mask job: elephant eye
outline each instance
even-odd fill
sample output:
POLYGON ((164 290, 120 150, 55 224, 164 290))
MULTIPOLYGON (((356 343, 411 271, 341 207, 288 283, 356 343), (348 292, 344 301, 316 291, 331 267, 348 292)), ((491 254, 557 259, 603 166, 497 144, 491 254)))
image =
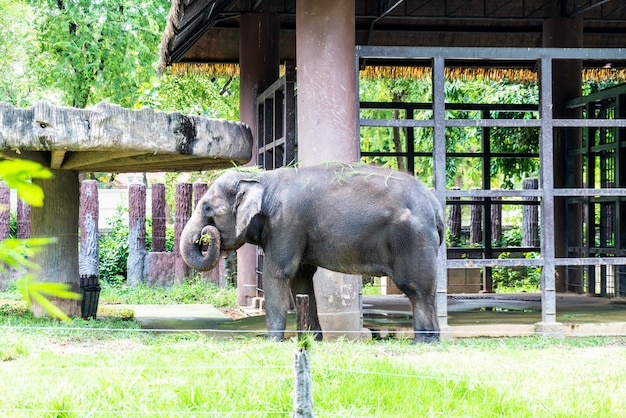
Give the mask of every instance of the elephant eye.
POLYGON ((204 205, 203 208, 203 212, 204 216, 208 217, 212 217, 213 216, 215 212, 211 205, 204 205))

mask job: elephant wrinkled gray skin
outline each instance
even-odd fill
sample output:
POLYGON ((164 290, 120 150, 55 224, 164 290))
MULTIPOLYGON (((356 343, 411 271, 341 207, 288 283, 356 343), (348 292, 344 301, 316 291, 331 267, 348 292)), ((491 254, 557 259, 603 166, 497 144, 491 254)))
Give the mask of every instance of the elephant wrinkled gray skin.
POLYGON ((218 178, 199 202, 181 236, 181 254, 190 267, 199 270, 210 270, 217 261, 216 250, 205 255, 201 249, 202 241, 210 241, 209 247, 219 245, 223 251, 235 250, 247 242, 261 246, 265 253, 263 273, 267 327, 271 338, 282 339, 291 298, 290 292, 309 294, 311 329, 320 330, 312 281, 317 266, 342 273, 389 276, 411 301, 416 341, 438 341, 439 331, 435 303, 438 249, 443 241, 444 225, 443 210, 433 194, 418 180, 408 174, 372 166, 329 163, 305 168, 284 168, 264 172, 228 171, 218 178), (215 239, 216 228, 220 236, 215 239))

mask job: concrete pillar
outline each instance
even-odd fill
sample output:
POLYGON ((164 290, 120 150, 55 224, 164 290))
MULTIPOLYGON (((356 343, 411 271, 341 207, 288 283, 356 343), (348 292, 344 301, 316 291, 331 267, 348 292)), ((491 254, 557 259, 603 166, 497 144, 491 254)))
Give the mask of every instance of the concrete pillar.
POLYGON ((351 162, 359 161, 359 145, 357 141, 356 74, 354 53, 355 49, 355 0, 324 0, 314 1, 298 0, 296 4, 296 40, 298 103, 298 157, 303 165, 307 165, 336 160, 351 162))
MULTIPOLYGON (((280 23, 277 15, 263 12, 241 14, 240 22, 240 120, 251 127, 254 139, 253 143, 252 158, 248 165, 257 165, 257 112, 256 99, 259 93, 268 87, 278 78, 280 61, 279 48, 279 35, 280 23)), ((247 306, 251 304, 251 299, 256 296, 256 275, 257 247, 246 243, 237 252, 237 288, 238 292, 237 303, 242 306, 247 306)))
MULTIPOLYGON (((42 247, 35 255, 31 261, 40 266, 41 271, 36 280, 45 282, 69 284, 72 292, 80 293, 80 283, 78 259, 79 191, 78 172, 70 170, 51 170, 54 177, 48 180, 33 179, 33 183, 43 188, 45 198, 43 207, 32 207, 31 214, 31 238, 47 237, 55 239, 54 243, 42 247)), ((77 316, 81 315, 80 300, 50 298, 55 305, 69 316, 77 316)), ((32 311, 35 316, 43 316, 48 314, 40 305, 33 303, 32 311)))
MULTIPOLYGON (((582 187, 582 156, 569 157, 567 153, 568 149, 582 147, 581 128, 558 128, 554 134, 554 187, 558 188, 567 187, 582 187)), ((554 60, 552 77, 553 107, 553 118, 581 117, 581 108, 574 110, 566 109, 565 104, 567 100, 582 96, 582 60, 554 60)), ((566 238, 569 234, 569 245, 580 246, 582 243, 582 210, 580 206, 576 208, 567 208, 566 198, 555 198, 555 213, 567 213, 567 216, 556 216, 554 224, 555 238, 555 257, 567 257, 567 242, 566 238)), ((582 18, 553 17, 544 21, 542 47, 583 47, 583 22, 582 18)), ((564 292, 568 290, 568 284, 578 291, 582 291, 582 275, 580 270, 573 270, 568 273, 566 267, 556 267, 555 283, 557 292, 564 292)))
MULTIPOLYGON (((298 157, 303 167, 329 161, 357 162, 359 157, 356 109, 356 72, 354 60, 355 36, 355 0, 326 0, 314 1, 298 0, 296 4, 296 30, 298 133, 298 157)), ((314 285, 320 322, 324 332, 324 338, 335 338, 345 331, 348 338, 359 338, 362 324, 360 292, 362 276, 342 274, 319 269, 314 278, 314 285)))

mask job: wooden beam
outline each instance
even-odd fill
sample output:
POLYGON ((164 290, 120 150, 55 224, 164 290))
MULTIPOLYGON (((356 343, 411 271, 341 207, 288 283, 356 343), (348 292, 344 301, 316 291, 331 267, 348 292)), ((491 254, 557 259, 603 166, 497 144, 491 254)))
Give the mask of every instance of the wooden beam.
POLYGON ((65 158, 66 151, 64 150, 55 150, 51 152, 51 156, 50 167, 53 169, 60 169, 63 163, 64 158, 65 158))

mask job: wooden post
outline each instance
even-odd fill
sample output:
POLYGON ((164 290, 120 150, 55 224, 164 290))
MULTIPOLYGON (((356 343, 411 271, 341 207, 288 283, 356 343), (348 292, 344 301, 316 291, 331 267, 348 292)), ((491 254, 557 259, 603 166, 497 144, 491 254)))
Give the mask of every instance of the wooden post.
POLYGON ((127 264, 127 283, 131 286, 135 286, 143 280, 144 272, 144 264, 146 253, 145 241, 146 227, 146 186, 143 184, 130 184, 128 189, 129 227, 129 250, 127 264))
POLYGON ((22 239, 26 239, 30 238, 30 218, 31 210, 30 206, 22 200, 18 198, 17 205, 17 238, 22 239))
POLYGON ((310 329, 309 310, 309 295, 303 294, 297 294, 295 303, 296 313, 296 327, 298 335, 298 339, 302 338, 304 334, 308 333, 310 329))
POLYGON ((97 181, 93 180, 86 180, 81 183, 79 215, 80 244, 79 259, 79 272, 81 276, 87 275, 97 277, 99 273, 99 257, 98 234, 98 223, 99 209, 98 188, 97 181))
MULTIPOLYGON (((523 208, 522 231, 522 247, 532 247, 539 246, 539 237, 538 233, 539 217, 538 205, 524 205, 523 208)), ((530 178, 523 179, 523 189, 538 189, 538 179, 530 178)), ((529 201, 536 201, 539 199, 535 197, 525 197, 524 200, 529 201)))
MULTIPOLYGON (((453 237, 458 240, 461 238, 462 228, 462 205, 458 204, 448 204, 448 229, 453 237)), ((451 197, 450 200, 455 201, 460 201, 460 197, 451 197)), ((452 190, 458 190, 461 188, 453 187, 452 190)), ((456 246, 454 242, 452 246, 456 246)))
POLYGON ((180 239, 182 232, 192 213, 192 183, 179 183, 176 185, 175 208, 175 219, 174 226, 175 230, 174 253, 174 282, 181 283, 191 274, 191 270, 184 261, 180 254, 180 239))
POLYGON ((499 202, 502 200, 501 197, 492 197, 491 200, 492 201, 491 208, 491 238, 492 242, 500 242, 502 239, 502 206, 499 202))
POLYGON ((8 239, 10 235, 10 190, 8 186, 4 182, 0 181, 0 240, 8 239))
POLYGON ((294 366, 295 372, 295 378, 294 399, 292 417, 306 418, 313 417, 312 383, 310 372, 310 361, 309 346, 310 340, 306 340, 310 330, 309 313, 309 295, 301 294, 297 294, 295 303, 296 307, 296 327, 298 335, 298 350, 296 350, 294 366))
POLYGON ((166 215, 165 192, 165 185, 162 183, 154 183, 152 187, 151 199, 152 203, 152 252, 166 252, 166 215))
MULTIPOLYGON (((470 205, 470 244, 477 244, 482 242, 482 215, 483 207, 481 203, 470 205)), ((472 198, 472 200, 482 202, 482 198, 472 198)))
POLYGON ((96 318, 99 299, 101 289, 99 285, 99 256, 98 233, 99 204, 98 193, 98 183, 94 180, 86 180, 81 182, 80 187, 79 212, 79 225, 80 239, 79 262, 80 283, 81 295, 81 317, 86 318, 96 318))

